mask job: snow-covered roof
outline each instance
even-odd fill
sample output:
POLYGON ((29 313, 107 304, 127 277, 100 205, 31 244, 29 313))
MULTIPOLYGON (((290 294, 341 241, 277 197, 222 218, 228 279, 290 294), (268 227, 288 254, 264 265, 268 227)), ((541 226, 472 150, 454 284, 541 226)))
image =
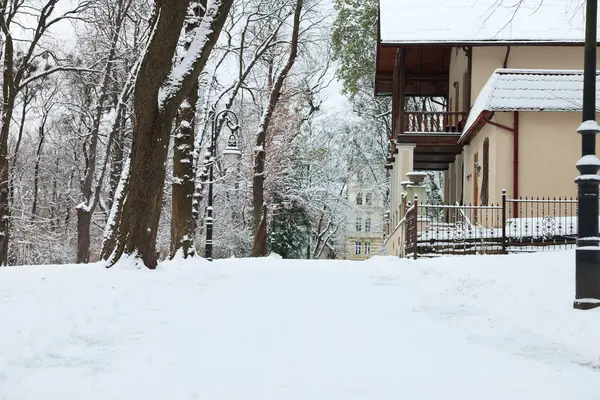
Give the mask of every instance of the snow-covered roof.
POLYGON ((380 0, 380 38, 382 43, 460 43, 497 42, 584 42, 584 8, 582 2, 562 0, 380 0))
MULTIPOLYGON (((550 70, 528 69, 497 69, 480 92, 472 107, 464 128, 463 138, 467 135, 480 114, 485 111, 495 112, 510 111, 535 111, 574 112, 582 110, 583 94, 583 70, 550 70)), ((597 74, 597 110, 600 111, 600 82, 597 74)))

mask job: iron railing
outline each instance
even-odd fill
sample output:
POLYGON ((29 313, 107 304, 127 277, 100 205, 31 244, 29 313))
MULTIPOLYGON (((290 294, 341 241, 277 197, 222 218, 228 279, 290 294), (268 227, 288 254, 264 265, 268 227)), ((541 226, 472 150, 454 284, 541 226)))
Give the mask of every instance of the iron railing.
POLYGON ((405 254, 411 257, 440 255, 445 254, 457 255, 478 254, 505 254, 515 252, 529 252, 575 248, 577 236, 577 199, 569 198, 526 198, 510 199, 503 193, 501 203, 484 206, 460 205, 436 205, 420 204, 416 198, 413 205, 407 210, 406 217, 405 254))
POLYGON ((535 198, 506 199, 507 206, 506 235, 507 247, 511 252, 549 250, 575 248, 578 231, 577 226, 577 219, 578 203, 577 199, 561 198, 535 198))

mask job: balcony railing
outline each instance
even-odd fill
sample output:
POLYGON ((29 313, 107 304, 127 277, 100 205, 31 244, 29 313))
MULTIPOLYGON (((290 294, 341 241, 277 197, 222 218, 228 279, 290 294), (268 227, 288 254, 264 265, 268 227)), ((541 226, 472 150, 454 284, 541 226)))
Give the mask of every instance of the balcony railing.
POLYGON ((459 112, 405 112, 404 115, 405 126, 404 133, 461 133, 467 118, 467 113, 459 112))

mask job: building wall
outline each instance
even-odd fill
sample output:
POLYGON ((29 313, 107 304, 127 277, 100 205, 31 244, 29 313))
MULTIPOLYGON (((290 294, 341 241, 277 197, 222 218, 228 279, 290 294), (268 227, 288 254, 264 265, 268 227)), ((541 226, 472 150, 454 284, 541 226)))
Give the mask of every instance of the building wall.
MULTIPOLYGON (((519 196, 576 196, 576 186, 572 180, 578 174, 574 164, 580 157, 580 136, 575 133, 581 119, 581 113, 520 112, 519 117, 519 196)), ((463 148, 462 156, 464 160, 463 192, 465 205, 474 203, 474 185, 477 178, 480 198, 482 181, 481 173, 478 177, 474 172, 474 154, 479 153, 479 162, 483 166, 483 143, 486 137, 490 140, 489 165, 489 203, 500 203, 502 190, 506 188, 508 196, 513 196, 513 133, 504 129, 487 124, 468 145, 463 148)), ((511 46, 506 68, 527 69, 583 69, 584 46, 511 46)), ((483 46, 473 48, 471 91, 471 101, 474 102, 481 90, 495 70, 502 67, 507 53, 507 47, 483 46)), ((461 58, 459 50, 457 57, 454 51, 450 71, 450 92, 453 93, 452 85, 458 75, 466 70, 466 56, 461 58)), ((493 121, 512 129, 514 122, 514 112, 495 113, 493 121)), ((453 167, 451 182, 460 179, 460 168, 453 167)))
MULTIPOLYGON (((577 197, 577 187, 573 180, 580 174, 574 166, 581 157, 581 136, 575 132, 581 121, 581 114, 577 112, 519 112, 519 197, 577 197)), ((489 185, 490 203, 500 204, 503 189, 507 189, 507 195, 513 198, 513 169, 514 163, 513 150, 514 136, 512 132, 487 124, 463 151, 463 155, 468 160, 465 164, 465 176, 471 175, 471 179, 465 182, 465 204, 471 204, 474 200, 474 170, 473 155, 478 151, 480 164, 482 163, 483 143, 486 137, 490 139, 489 158, 490 167, 489 174, 489 185)), ((492 121, 513 128, 514 112, 496 113, 492 121)), ((478 176, 478 187, 481 192, 482 177, 478 176)), ((596 152, 600 151, 600 141, 598 141, 596 152)))
MULTIPOLYGON (((584 51, 583 46, 511 46, 510 52, 506 68, 529 69, 583 69, 584 51)), ((496 69, 503 68, 507 47, 485 46, 473 48, 471 98, 473 103, 485 84, 496 69)), ((597 60, 600 60, 600 53, 599 51, 597 60)), ((452 86, 452 77, 450 84, 452 86)))
POLYGON ((398 145, 398 152, 394 157, 395 159, 391 173, 391 189, 390 210, 389 233, 383 243, 384 250, 387 255, 400 255, 400 247, 401 239, 399 235, 403 233, 401 229, 396 229, 403 217, 401 208, 402 206, 402 196, 405 192, 399 183, 406 180, 406 174, 413 171, 414 151, 414 145, 398 145))
POLYGON ((357 176, 353 176, 349 178, 348 191, 348 200, 354 206, 347 217, 344 241, 344 251, 346 259, 353 260, 363 260, 383 252, 384 218, 384 203, 383 194, 367 179, 363 180, 357 176), (356 255, 356 241, 361 242, 361 253, 356 255), (365 243, 370 243, 370 254, 366 254, 365 249, 365 243), (369 232, 366 232, 366 222, 368 217, 370 220, 370 227, 369 232), (366 204, 367 193, 371 195, 371 205, 366 204), (356 198, 360 195, 362 196, 361 204, 357 204, 356 198), (357 219, 360 218, 360 231, 357 230, 357 219))
MULTIPOLYGON (((495 70, 503 67, 507 49, 505 46, 482 46, 473 48, 472 63, 471 94, 471 104, 464 106, 464 95, 465 83, 463 82, 464 76, 468 69, 468 59, 464 50, 460 48, 454 48, 452 51, 449 74, 449 111, 468 111, 483 87, 495 70), (454 86, 455 81, 459 83, 459 110, 456 109, 456 94, 454 86)), ((510 52, 507 63, 507 68, 532 69, 583 69, 583 46, 511 46, 510 52)), ((600 51, 597 59, 600 61, 600 51)))
MULTIPOLYGON (((574 165, 581 157, 581 137, 576 131, 581 122, 581 113, 572 113, 547 112, 539 113, 520 113, 519 159, 519 195, 524 196, 542 196, 546 197, 563 196, 576 197, 577 189, 573 179, 580 174, 574 165)), ((595 150, 597 154, 600 147, 598 142, 595 150)))
POLYGON ((464 105, 464 92, 465 88, 464 75, 468 70, 468 58, 464 50, 460 48, 453 48, 451 58, 449 74, 450 78, 449 87, 449 111, 460 112, 468 112, 470 105, 464 105), (456 90, 454 87, 454 82, 458 82, 458 86, 459 96, 458 94, 459 106, 456 110, 456 90))

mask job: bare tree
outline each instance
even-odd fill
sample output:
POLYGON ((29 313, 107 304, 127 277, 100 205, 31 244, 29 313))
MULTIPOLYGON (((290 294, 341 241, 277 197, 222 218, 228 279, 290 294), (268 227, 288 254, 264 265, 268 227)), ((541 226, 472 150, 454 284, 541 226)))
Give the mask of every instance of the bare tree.
POLYGON ((76 8, 59 15, 55 15, 55 7, 59 0, 46 0, 41 3, 41 7, 37 8, 28 4, 21 0, 0 0, 0 25, 4 38, 4 62, 1 111, 2 117, 0 131, 0 265, 6 265, 8 261, 9 239, 9 221, 10 217, 9 202, 9 165, 8 142, 11 122, 17 97, 30 84, 42 78, 61 71, 81 71, 86 69, 62 64, 51 52, 40 50, 40 43, 50 28, 63 21, 77 18, 78 14, 90 6, 91 2, 87 0, 80 0, 76 8), (36 23, 32 30, 32 36, 26 45, 23 52, 18 49, 21 40, 14 39, 12 30, 14 26, 19 26, 18 15, 25 15, 36 18, 36 23))
POLYGON ((188 9, 189 1, 171 0, 155 0, 152 35, 142 59, 134 91, 134 114, 136 123, 134 127, 128 190, 117 226, 117 238, 111 260, 111 266, 124 254, 138 256, 146 267, 153 269, 158 265, 156 241, 163 196, 166 169, 165 165, 173 121, 181 104, 200 75, 220 34, 233 0, 214 0, 209 2, 189 49, 181 61, 173 68, 172 63, 188 9))
POLYGON ((266 149, 266 138, 270 123, 281 94, 285 81, 295 62, 298 52, 298 46, 303 3, 303 0, 297 0, 295 7, 289 54, 284 66, 278 74, 271 87, 268 104, 263 113, 256 137, 255 157, 253 183, 253 193, 254 223, 255 227, 252 252, 253 257, 267 256, 267 208, 265 202, 264 192, 266 149))
POLYGON ((77 213, 77 219, 78 239, 76 263, 89 263, 90 231, 92 216, 98 204, 108 162, 108 156, 112 147, 112 142, 120 125, 121 117, 123 111, 123 105, 129 96, 131 85, 127 85, 118 99, 120 103, 116 105, 116 115, 105 151, 107 156, 101 166, 100 174, 96 177, 98 149, 101 124, 110 98, 111 78, 113 69, 118 57, 117 52, 124 22, 133 0, 117 0, 113 5, 113 12, 107 25, 111 35, 108 48, 108 55, 104 63, 104 69, 99 87, 99 91, 91 124, 91 128, 87 138, 88 142, 86 155, 84 177, 81 185, 83 201, 76 207, 77 213))
MULTIPOLYGON (((186 98, 180 108, 178 120, 179 124, 174 140, 172 196, 171 241, 171 256, 174 257, 179 251, 183 257, 194 256, 196 252, 194 241, 195 221, 193 215, 193 204, 195 184, 195 174, 194 153, 196 118, 199 84, 197 79, 192 85, 186 98)), ((188 19, 185 30, 187 39, 184 46, 185 51, 189 51, 193 35, 200 25, 200 21, 206 8, 206 0, 190 4, 188 19)))

